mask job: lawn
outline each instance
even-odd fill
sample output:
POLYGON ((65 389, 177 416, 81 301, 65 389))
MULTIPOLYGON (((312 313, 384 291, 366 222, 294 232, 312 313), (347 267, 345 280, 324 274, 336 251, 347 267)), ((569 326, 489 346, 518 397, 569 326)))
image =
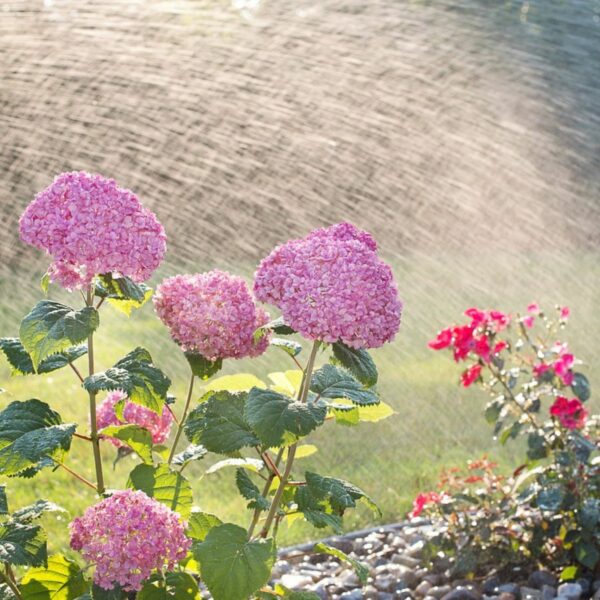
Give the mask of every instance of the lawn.
MULTIPOLYGON (((598 296, 592 287, 598 273, 597 256, 561 257, 561 261, 549 256, 520 258, 519 265, 533 264, 535 268, 511 278, 511 263, 479 256, 487 273, 494 273, 487 283, 475 271, 460 270, 467 257, 430 256, 396 262, 395 269, 406 306, 400 335, 392 345, 372 352, 380 372, 379 389, 383 400, 394 407, 395 415, 377 424, 366 423, 351 429, 329 422, 313 438, 319 452, 298 462, 297 466, 344 478, 361 487, 378 502, 383 512, 382 523, 403 519, 416 492, 433 484, 441 468, 461 463, 486 452, 506 467, 516 466, 517 448, 502 448, 491 439, 491 432, 481 414, 485 399, 479 391, 459 389, 457 383, 460 371, 447 356, 429 351, 425 343, 440 327, 459 318, 460 311, 472 304, 509 310, 521 307, 534 298, 550 307, 554 301, 569 304, 574 314, 567 336, 577 356, 591 358, 599 344, 588 332, 598 331, 599 320, 594 300, 598 296), (580 272, 586 273, 587 288, 576 275, 580 272)), ((96 337, 97 371, 106 368, 139 344, 149 349, 158 365, 173 379, 172 393, 179 399, 174 408, 179 413, 187 382, 187 363, 154 314, 150 304, 128 318, 107 305, 101 309, 101 327, 96 337)), ((0 407, 16 399, 38 398, 48 402, 63 415, 63 421, 80 423, 80 430, 87 429, 87 398, 73 372, 67 369, 36 377, 11 377, 6 361, 0 358, 0 407)), ((93 500, 93 493, 64 471, 52 472, 47 469, 31 480, 11 479, 6 483, 12 509, 44 497, 55 501, 68 510, 69 516, 46 518, 51 552, 66 549, 67 533, 63 521, 77 515, 93 500)), ((211 459, 188 466, 187 475, 193 485, 196 503, 201 509, 247 525, 247 519, 241 521, 243 503, 236 491, 231 470, 202 477, 211 459)), ((24 286, 23 278, 3 280, 1 287, 0 335, 17 335, 19 320, 35 302, 31 293, 16 291, 16 284, 24 286)), ((229 361, 222 373, 248 372, 266 380, 266 373, 294 368, 290 359, 274 347, 258 360, 229 361)), ((103 447, 108 487, 122 488, 135 459, 127 458, 111 467, 116 450, 106 442, 103 447)), ((75 439, 66 463, 89 480, 94 478, 87 442, 75 439)), ((280 531, 283 545, 315 537, 314 530, 298 522, 291 528, 280 531)), ((360 510, 345 519, 347 530, 373 523, 371 514, 360 510)), ((75 294, 69 297, 51 287, 51 296, 78 305, 81 299, 75 294)), ((594 389, 599 377, 584 367, 594 389)), ((174 267, 164 267, 160 276, 174 272, 174 267)), ((86 359, 79 359, 83 370, 86 359)))

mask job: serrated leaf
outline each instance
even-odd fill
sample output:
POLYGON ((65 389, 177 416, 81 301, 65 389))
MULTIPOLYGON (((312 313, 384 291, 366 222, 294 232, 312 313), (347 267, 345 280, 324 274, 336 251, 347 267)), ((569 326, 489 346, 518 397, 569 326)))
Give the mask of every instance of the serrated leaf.
POLYGON ((325 553, 335 557, 344 562, 346 562, 353 568, 361 583, 365 585, 367 582, 369 574, 369 569, 367 565, 349 556, 339 549, 321 542, 314 546, 313 551, 319 553, 325 553))
POLYGON ((177 465, 183 466, 190 462, 202 459, 208 452, 204 446, 200 445, 191 444, 182 452, 177 454, 173 457, 172 464, 177 465))
MULTIPOLYGON (((36 374, 31 358, 23 346, 19 338, 0 338, 0 348, 5 355, 11 367, 11 371, 13 375, 19 375, 36 374)), ((81 356, 87 353, 87 344, 82 344, 67 349, 65 351, 53 354, 42 360, 37 369, 38 374, 48 373, 68 365, 81 356)))
POLYGON ((61 555, 57 554, 49 557, 47 568, 33 568, 28 570, 21 581, 19 588, 24 600, 74 600, 87 591, 89 585, 85 580, 83 572, 77 564, 61 555))
POLYGON ((329 407, 331 413, 335 418, 336 423, 347 426, 351 426, 358 425, 360 421, 359 407, 355 405, 331 404, 329 407))
POLYGON ((327 414, 327 407, 322 403, 301 403, 271 390, 253 388, 248 395, 244 412, 245 419, 266 447, 274 447, 292 443, 311 432, 323 423, 327 414))
POLYGON ((252 481, 246 471, 239 467, 236 471, 236 485, 242 497, 250 501, 247 505, 247 508, 252 509, 257 508, 262 511, 268 510, 270 503, 261 493, 257 486, 252 481))
POLYGON ((152 297, 152 289, 142 283, 137 284, 127 277, 121 276, 115 274, 109 273, 100 275, 96 283, 95 292, 96 296, 108 299, 109 303, 129 316, 133 310, 141 307, 152 297))
POLYGON ((95 374, 85 379, 83 385, 86 390, 92 392, 121 390, 127 394, 129 401, 145 406, 160 415, 167 400, 167 393, 171 383, 170 379, 158 368, 152 364, 152 359, 147 350, 138 347, 116 363, 113 367, 103 372, 95 374))
POLYGON ((368 351, 363 349, 354 349, 341 342, 337 342, 332 345, 334 360, 349 371, 356 379, 367 387, 371 387, 377 383, 378 378, 378 374, 376 366, 368 351))
POLYGON ((244 417, 244 407, 247 397, 246 393, 233 393, 225 391, 209 392, 200 404, 189 414, 184 427, 184 432, 191 443, 204 445, 209 451, 219 453, 230 453, 245 447, 252 447, 260 443, 258 438, 254 434, 244 417))
POLYGON ((52 502, 40 499, 35 502, 12 513, 11 518, 13 521, 17 521, 23 524, 28 524, 44 515, 46 512, 60 512, 62 513, 67 512, 63 508, 52 502))
POLYGON ((287 340, 278 338, 274 338, 270 340, 270 345, 279 348, 289 355, 294 357, 298 355, 302 350, 302 346, 298 343, 291 340, 287 340))
POLYGON ((214 361, 210 361, 200 354, 191 352, 184 352, 185 356, 189 364, 193 374, 203 380, 207 380, 219 371, 222 367, 222 359, 218 359, 214 361))
POLYGON ((374 405, 379 403, 379 398, 374 390, 365 388, 348 373, 332 365, 325 365, 313 374, 310 390, 322 398, 337 399, 346 399, 358 405, 374 405))
POLYGON ((571 388, 576 397, 582 402, 586 402, 591 396, 591 389, 589 381, 585 375, 576 371, 573 375, 573 381, 571 385, 571 388))
POLYGON ((77 310, 56 302, 42 299, 21 322, 19 336, 26 351, 30 354, 34 368, 36 370, 41 361, 48 356, 66 349, 87 339, 88 336, 96 330, 99 324, 98 312, 92 307, 87 307, 77 310))
POLYGON ((3 483, 0 486, 0 515, 4 515, 8 514, 9 510, 8 507, 8 503, 6 493, 6 487, 3 483))
POLYGON ((242 374, 227 375, 212 380, 205 384, 204 389, 207 391, 213 391, 246 392, 255 387, 259 387, 266 388, 266 384, 253 374, 241 373, 242 374))
POLYGON ((188 521, 188 527, 185 533, 192 539, 198 541, 203 541, 211 530, 215 527, 222 524, 222 521, 217 517, 209 513, 199 512, 192 512, 188 521))
POLYGON ((275 319, 261 327, 260 329, 273 331, 276 335, 291 335, 296 333, 296 331, 288 325, 285 324, 283 317, 278 317, 280 318, 275 319))
POLYGON ((116 583, 114 588, 110 590, 106 590, 95 584, 92 585, 91 594, 92 600, 123 600, 126 592, 122 591, 119 585, 116 583))
POLYGON ((244 468, 255 472, 259 472, 263 468, 264 464, 261 460, 250 458, 232 458, 228 459, 225 459, 213 464, 206 472, 207 475, 212 474, 224 468, 232 467, 239 468, 244 468))
POLYGON ((165 575, 164 581, 158 576, 153 577, 145 583, 141 590, 136 594, 136 600, 199 600, 200 596, 198 584, 191 574, 183 572, 170 572, 165 575))
POLYGON ((139 464, 131 472, 126 487, 142 491, 151 497, 164 504, 174 511, 179 513, 184 519, 190 515, 193 502, 191 486, 185 477, 177 472, 171 471, 168 465, 162 464, 156 467, 145 464, 139 464))
POLYGON ((234 524, 224 524, 214 528, 209 532, 204 541, 194 546, 194 556, 201 566, 202 578, 215 600, 246 600, 259 589, 268 582, 276 556, 275 544, 272 539, 249 541, 246 530, 234 524))
POLYGON ((101 435, 110 438, 115 438, 127 444, 132 450, 136 452, 145 463, 149 464, 153 464, 152 449, 152 433, 146 429, 134 424, 121 425, 111 426, 104 428, 100 431, 101 435))
POLYGON ((0 562, 7 562, 13 565, 20 566, 29 566, 36 567, 46 564, 47 558, 46 536, 42 528, 38 525, 20 523, 16 521, 11 521, 0 524, 0 562))
POLYGON ((76 428, 76 424, 63 424, 59 414, 54 411, 46 404, 35 399, 31 399, 23 402, 19 401, 12 402, 7 408, 0 412, 0 473, 7 475, 15 475, 31 467, 35 467, 45 458, 60 460, 64 454, 69 450, 72 437, 76 428))

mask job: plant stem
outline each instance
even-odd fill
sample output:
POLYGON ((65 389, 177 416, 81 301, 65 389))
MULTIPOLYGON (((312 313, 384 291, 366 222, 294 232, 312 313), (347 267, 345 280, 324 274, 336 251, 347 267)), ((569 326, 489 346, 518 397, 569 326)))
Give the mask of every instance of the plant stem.
MULTIPOLYGON (((97 491, 99 495, 103 494, 105 490, 99 441, 96 413, 96 392, 89 391, 90 422, 91 424, 91 439, 93 450, 95 466, 97 486, 97 491)), ((88 335, 88 370, 89 376, 94 375, 94 359, 93 332, 88 335)), ((87 292, 87 297, 86 302, 87 306, 93 307, 93 288, 91 285, 87 292)))
POLYGON ((79 434, 75 432, 73 435, 74 437, 87 441, 91 441, 91 437, 80 434, 79 434))
MULTIPOLYGON (((297 448, 297 442, 290 446, 288 453, 285 469, 280 479, 279 484, 272 501, 270 509, 262 529, 260 533, 260 537, 266 537, 277 514, 282 496, 290 476, 297 448)), ((302 380, 299 393, 299 401, 305 403, 307 399, 313 371, 320 342, 314 341, 310 356, 307 363, 302 380)))
POLYGON ((195 376, 192 374, 189 385, 187 397, 183 413, 181 418, 178 424, 177 430, 174 442, 169 456, 168 463, 170 465, 174 457, 176 450, 183 428, 186 419, 190 404, 192 396, 195 376))
POLYGON ((6 583, 13 593, 17 599, 22 600, 24 599, 18 588, 10 570, 8 563, 5 563, 5 567, 6 573, 5 575, 0 572, 0 579, 6 583))
POLYGON ((59 462, 57 464, 77 479, 83 483, 87 486, 92 488, 92 489, 96 490, 96 486, 91 482, 68 467, 64 464, 59 462))
POLYGON ((69 365, 76 375, 80 381, 81 382, 83 383, 84 379, 83 377, 76 366, 73 363, 69 362, 69 365))

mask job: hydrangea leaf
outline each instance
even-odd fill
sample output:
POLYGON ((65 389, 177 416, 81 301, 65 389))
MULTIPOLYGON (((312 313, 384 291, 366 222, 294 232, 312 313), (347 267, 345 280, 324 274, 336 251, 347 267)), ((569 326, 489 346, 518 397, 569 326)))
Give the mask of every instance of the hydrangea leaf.
POLYGON ((262 326, 260 329, 273 331, 276 335, 291 335, 297 333, 294 329, 285 323, 283 317, 279 317, 262 326))
POLYGON ((380 402, 378 395, 373 389, 367 389, 347 372, 333 365, 325 365, 313 374, 310 390, 322 398, 335 399, 345 399, 349 400, 355 404, 363 406, 370 405, 374 405, 380 402))
POLYGON ((214 600, 246 600, 268 582, 276 556, 276 549, 273 539, 263 539, 249 542, 246 530, 234 524, 223 524, 211 529, 203 542, 194 545, 194 556, 201 566, 202 577, 214 600))
POLYGON ((5 515, 9 513, 7 496, 6 493, 6 488, 5 484, 1 484, 3 485, 0 485, 0 515, 5 515))
MULTIPOLYGON (((19 338, 0 338, 0 348, 4 353, 11 367, 12 375, 19 375, 36 374, 31 358, 23 346, 19 338)), ((51 355, 41 361, 37 369, 37 374, 44 374, 62 368, 87 353, 87 344, 81 344, 51 355)))
POLYGON ((7 584, 3 583, 0 583, 0 599, 5 600, 17 600, 17 598, 14 594, 14 593, 7 584))
POLYGON ((131 472, 126 487, 142 491, 151 497, 164 504, 174 511, 179 513, 183 518, 187 518, 191 512, 193 501, 191 486, 186 478, 179 473, 171 471, 168 465, 162 464, 156 467, 146 464, 139 464, 131 472))
POLYGON ((278 338, 274 338, 270 340, 270 345, 279 348, 283 351, 289 355, 294 357, 298 355, 302 350, 302 346, 298 343, 291 340, 287 340, 278 338))
POLYGON ((359 407, 354 405, 338 404, 332 403, 329 407, 331 413, 334 417, 337 423, 348 426, 358 425, 360 421, 359 407))
POLYGON ((45 565, 47 560, 46 534, 39 525, 21 523, 17 521, 11 520, 0 525, 0 562, 7 562, 13 565, 20 566, 30 566, 35 567, 45 565))
POLYGON ((47 272, 41 277, 40 282, 40 287, 46 297, 48 293, 50 282, 50 276, 48 272, 47 272))
POLYGON ((333 360, 348 370, 356 379, 367 387, 371 387, 377 383, 378 378, 378 374, 376 366, 373 360, 367 351, 363 349, 354 349, 341 342, 337 342, 332 345, 333 355, 333 360))
POLYGON ((130 401, 148 408, 160 415, 167 400, 167 393, 171 383, 170 379, 158 368, 152 364, 152 359, 148 351, 142 348, 137 348, 116 363, 112 368, 88 377, 84 380, 83 386, 86 390, 94 392, 121 390, 126 393, 130 401))
POLYGON ((349 556, 339 549, 321 542, 314 546, 313 551, 319 553, 325 553, 335 557, 344 562, 346 562, 353 568, 361 583, 365 585, 367 582, 369 574, 369 569, 367 565, 349 556))
POLYGON ((295 442, 299 438, 306 435, 324 423, 328 408, 322 403, 301 403, 274 391, 254 388, 249 392, 244 413, 246 420, 265 446, 274 447, 295 442))
POLYGON ((134 309, 140 308, 152 297, 152 289, 142 283, 137 284, 127 277, 121 276, 111 273, 100 275, 95 287, 95 295, 99 297, 106 298, 111 305, 129 316, 134 309))
POLYGON ((266 384, 253 374, 241 373, 240 374, 228 375, 213 379, 204 386, 205 391, 218 391, 241 392, 246 392, 255 387, 259 387, 266 388, 266 384))
POLYGON ((247 505, 247 508, 252 509, 258 508, 263 511, 268 510, 270 503, 261 493, 257 486, 252 481, 246 471, 239 467, 236 471, 236 485, 242 497, 250 501, 247 505))
POLYGON ((246 458, 232 458, 228 459, 225 459, 213 464, 206 472, 207 475, 214 473, 224 468, 233 467, 240 468, 244 468, 255 472, 259 472, 264 467, 264 463, 260 459, 246 458))
POLYGON ((209 513, 199 512, 192 512, 188 520, 188 527, 185 533, 192 539, 198 541, 203 541, 211 530, 215 527, 222 524, 222 521, 217 517, 209 513))
POLYGON ((214 361, 210 361, 200 354, 191 352, 185 352, 185 356, 189 364, 193 374, 203 380, 207 380, 219 371, 222 367, 222 359, 218 359, 214 361))
POLYGON ((24 600, 74 600, 86 592, 89 586, 80 567, 73 561, 68 559, 62 555, 58 554, 48 557, 47 568, 33 568, 28 570, 22 578, 19 588, 24 600))
POLYGON ((76 428, 76 424, 63 424, 59 414, 51 409, 47 404, 35 399, 12 402, 7 408, 0 412, 0 473, 7 475, 16 475, 32 467, 36 467, 44 459, 49 458, 59 460, 69 450, 72 437, 76 428))
POLYGON ((17 521, 23 524, 28 524, 44 515, 46 512, 60 512, 62 513, 67 512, 63 508, 47 500, 40 499, 35 502, 12 513, 11 518, 13 521, 17 521))
POLYGON ((110 426, 103 429, 100 432, 103 436, 115 438, 127 444, 132 450, 136 452, 143 461, 148 464, 153 464, 152 449, 152 434, 146 429, 134 424, 127 424, 118 426, 110 426))
POLYGON ((189 462, 202 459, 208 452, 204 446, 200 445, 191 444, 183 452, 176 454, 173 458, 172 463, 182 467, 189 463, 189 462))
POLYGON ((591 389, 589 381, 585 375, 579 372, 575 372, 573 375, 573 381, 571 385, 571 388, 576 397, 582 402, 586 402, 591 396, 591 389))
POLYGON ((92 600, 122 600, 125 596, 125 592, 121 590, 120 586, 116 585, 112 590, 106 590, 95 584, 92 584, 91 595, 92 600))
POLYGON ((225 391, 209 392, 206 399, 189 414, 184 427, 184 432, 191 443, 204 445, 209 451, 219 453, 230 453, 245 447, 252 447, 260 443, 258 438, 254 434, 244 417, 244 407, 247 397, 247 393, 233 393, 225 391))
POLYGON ((136 600, 200 600, 199 586, 193 576, 188 573, 182 572, 170 572, 165 575, 164 581, 158 576, 151 578, 136 595, 136 600))
POLYGON ((83 341, 96 330, 99 324, 99 315, 94 307, 86 307, 76 310, 57 302, 42 299, 21 322, 19 336, 26 351, 30 354, 34 369, 37 369, 42 360, 50 355, 64 350, 83 341))

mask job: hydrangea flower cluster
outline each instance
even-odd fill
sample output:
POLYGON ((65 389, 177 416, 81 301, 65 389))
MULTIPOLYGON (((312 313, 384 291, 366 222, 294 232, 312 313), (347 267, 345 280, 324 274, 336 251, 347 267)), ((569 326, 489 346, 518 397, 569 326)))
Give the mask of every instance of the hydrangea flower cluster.
POLYGON ((577 398, 569 399, 563 396, 558 396, 550 408, 550 415, 557 417, 562 426, 571 430, 584 428, 588 413, 581 402, 577 398))
POLYGON ((377 245, 371 235, 348 223, 341 223, 327 228, 317 229, 304 238, 290 241, 274 249, 260 264, 256 273, 254 289, 256 297, 261 301, 275 305, 281 310, 284 322, 308 339, 330 342, 341 341, 354 348, 374 348, 392 340, 399 329, 402 306, 391 270, 377 255, 377 245))
MULTIPOLYGON (((99 429, 114 425, 135 424, 150 431, 154 445, 166 443, 170 433, 173 417, 169 409, 165 405, 161 415, 141 405, 131 402, 126 402, 123 412, 123 421, 119 419, 115 413, 115 407, 117 403, 127 398, 126 393, 119 391, 115 391, 108 394, 104 400, 98 406, 96 411, 97 425, 99 429)), ((118 448, 127 447, 125 443, 115 438, 104 437, 118 448)))
POLYGON ((80 288, 89 285, 95 275, 112 272, 117 272, 138 282, 147 280, 163 259, 166 249, 166 236, 163 228, 153 213, 142 206, 138 199, 131 191, 120 188, 114 180, 82 172, 70 172, 59 175, 50 186, 37 195, 20 218, 20 234, 23 241, 46 251, 54 259, 48 271, 51 279, 68 289, 80 288))
POLYGON ((264 353, 269 343, 268 336, 255 337, 256 330, 267 323, 270 317, 265 310, 257 306, 245 281, 241 278, 219 270, 214 270, 206 273, 189 275, 179 275, 166 279, 158 286, 153 299, 156 311, 161 320, 169 327, 171 335, 184 351, 195 352, 212 361, 219 359, 232 358, 254 357, 264 353))
POLYGON ((117 583, 126 591, 138 591, 154 569, 173 569, 176 563, 184 558, 192 542, 185 534, 185 524, 181 522, 177 513, 140 491, 126 490, 120 491, 88 508, 82 516, 74 519, 70 525, 72 548, 81 552, 84 558, 96 566, 94 582, 103 589, 113 589, 117 583))

